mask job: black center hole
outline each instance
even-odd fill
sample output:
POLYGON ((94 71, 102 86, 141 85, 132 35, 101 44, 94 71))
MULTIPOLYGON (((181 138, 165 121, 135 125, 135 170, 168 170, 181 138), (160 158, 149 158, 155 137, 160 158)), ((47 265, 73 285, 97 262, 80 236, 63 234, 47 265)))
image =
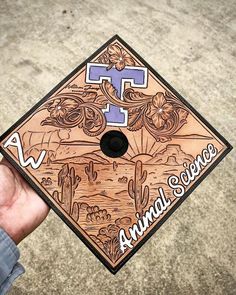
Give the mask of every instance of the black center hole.
POLYGON ((104 154, 109 157, 115 158, 123 156, 126 152, 128 148, 128 141, 126 137, 122 132, 113 130, 114 131, 109 131, 104 134, 101 139, 100 144, 101 149, 104 154))

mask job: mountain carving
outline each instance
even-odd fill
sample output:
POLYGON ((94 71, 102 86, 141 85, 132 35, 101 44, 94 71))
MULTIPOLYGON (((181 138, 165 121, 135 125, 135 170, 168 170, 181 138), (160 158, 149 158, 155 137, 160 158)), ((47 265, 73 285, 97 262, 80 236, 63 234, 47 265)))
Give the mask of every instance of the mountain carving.
MULTIPOLYGON (((82 155, 75 155, 71 157, 65 157, 68 154, 64 154, 64 157, 61 157, 54 161, 56 163, 65 162, 69 162, 79 164, 87 164, 91 161, 93 161, 95 165, 96 164, 111 164, 113 163, 113 159, 108 157, 105 155, 104 155, 102 151, 98 150, 91 152, 82 154, 82 155)), ((133 164, 132 160, 129 160, 121 157, 115 160, 119 164, 133 164)))
POLYGON ((185 153, 178 144, 168 144, 165 149, 153 155, 153 158, 146 163, 149 164, 158 164, 163 165, 161 164, 173 166, 176 165, 181 165, 185 162, 188 164, 194 160, 193 156, 190 155, 185 153))

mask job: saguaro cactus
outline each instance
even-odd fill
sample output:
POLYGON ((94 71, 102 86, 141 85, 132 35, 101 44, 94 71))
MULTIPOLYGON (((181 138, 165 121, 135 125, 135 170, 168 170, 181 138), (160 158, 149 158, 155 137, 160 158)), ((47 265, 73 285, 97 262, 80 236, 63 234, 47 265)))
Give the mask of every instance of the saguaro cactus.
POLYGON ((69 168, 69 164, 64 164, 58 174, 58 184, 60 188, 61 186, 61 198, 59 198, 59 192, 54 190, 53 195, 54 199, 56 199, 61 205, 66 212, 76 221, 78 221, 79 217, 79 205, 78 203, 73 201, 73 198, 75 194, 75 191, 78 186, 81 179, 78 175, 75 175, 75 171, 74 167, 69 168))
POLYGON ((130 178, 128 185, 128 192, 131 198, 134 199, 136 212, 138 212, 142 217, 143 213, 143 209, 147 206, 149 199, 149 188, 146 184, 143 190, 143 184, 146 180, 147 176, 147 171, 145 170, 143 171, 142 163, 140 160, 135 163, 135 169, 134 180, 130 178))
POLYGON ((113 171, 116 171, 118 167, 118 165, 116 161, 113 161, 113 171))
POLYGON ((85 173, 87 174, 89 182, 95 181, 97 178, 97 172, 94 171, 94 165, 93 161, 90 161, 88 166, 85 167, 85 173))

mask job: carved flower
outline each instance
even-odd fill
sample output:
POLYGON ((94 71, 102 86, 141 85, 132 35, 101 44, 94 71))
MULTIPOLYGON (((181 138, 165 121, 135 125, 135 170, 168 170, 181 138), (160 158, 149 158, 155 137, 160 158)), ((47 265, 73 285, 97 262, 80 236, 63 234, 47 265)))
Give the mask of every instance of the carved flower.
POLYGON ((158 92, 157 94, 153 96, 152 101, 149 106, 149 108, 146 114, 152 121, 156 128, 158 129, 162 127, 163 127, 170 117, 170 116, 174 109, 172 105, 166 101, 166 100, 163 93, 162 92, 158 92))
POLYGON ((68 111, 72 110, 78 106, 78 104, 75 100, 71 99, 55 99, 48 107, 48 111, 50 112, 50 116, 53 117, 63 117, 68 111))
POLYGON ((132 57, 123 49, 116 45, 110 45, 107 50, 109 57, 110 65, 108 66, 108 70, 109 69, 113 67, 114 64, 115 66, 115 68, 120 71, 124 69, 124 67, 128 65, 130 66, 134 66, 135 64, 135 63, 132 57))

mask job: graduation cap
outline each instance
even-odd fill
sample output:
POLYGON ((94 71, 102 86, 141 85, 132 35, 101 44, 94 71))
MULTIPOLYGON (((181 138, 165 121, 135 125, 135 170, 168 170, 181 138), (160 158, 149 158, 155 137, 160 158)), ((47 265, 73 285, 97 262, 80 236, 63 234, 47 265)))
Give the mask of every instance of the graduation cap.
POLYGON ((112 38, 73 71, 6 132, 0 137, 0 151, 13 165, 46 203, 51 207, 112 273, 116 273, 133 254, 140 248, 231 149, 230 144, 172 87, 126 43, 117 35, 112 38), (187 182, 187 175, 195 175, 187 182))

